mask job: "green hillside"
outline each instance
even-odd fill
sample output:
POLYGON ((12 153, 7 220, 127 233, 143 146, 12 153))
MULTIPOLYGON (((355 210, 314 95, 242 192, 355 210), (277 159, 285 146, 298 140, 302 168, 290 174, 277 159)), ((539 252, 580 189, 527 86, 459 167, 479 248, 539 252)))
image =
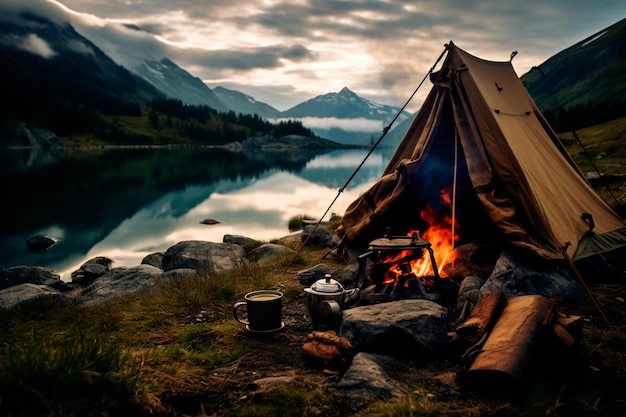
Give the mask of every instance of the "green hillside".
POLYGON ((578 130, 559 133, 559 137, 578 166, 589 177, 592 184, 606 202, 616 209, 622 217, 626 217, 626 116, 618 119, 578 130), (603 174, 601 178, 595 177, 596 170, 603 174))
POLYGON ((626 18, 558 53, 540 65, 521 77, 533 99, 556 131, 563 131, 574 128, 578 129, 626 116, 626 18))

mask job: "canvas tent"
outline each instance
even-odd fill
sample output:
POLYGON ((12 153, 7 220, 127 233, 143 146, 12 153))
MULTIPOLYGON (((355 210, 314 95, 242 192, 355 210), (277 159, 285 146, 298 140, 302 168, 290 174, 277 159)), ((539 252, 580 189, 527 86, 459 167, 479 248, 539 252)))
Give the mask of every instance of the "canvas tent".
POLYGON ((442 68, 430 76, 433 86, 387 166, 381 178, 347 208, 337 233, 344 241, 363 244, 382 236, 386 228, 391 228, 394 235, 404 234, 407 230, 426 227, 418 212, 426 205, 448 210, 437 198, 446 187, 453 190, 458 221, 464 235, 482 239, 492 237, 509 246, 541 259, 562 259, 566 257, 576 260, 626 246, 626 224, 593 190, 551 129, 515 72, 510 61, 502 62, 487 61, 471 55, 449 42, 442 68))

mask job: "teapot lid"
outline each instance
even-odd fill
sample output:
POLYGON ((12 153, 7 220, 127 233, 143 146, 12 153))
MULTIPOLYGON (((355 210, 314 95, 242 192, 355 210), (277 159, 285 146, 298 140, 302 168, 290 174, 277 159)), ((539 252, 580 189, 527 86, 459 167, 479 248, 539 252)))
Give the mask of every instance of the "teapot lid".
POLYGON ((311 290, 317 293, 330 294, 334 294, 343 292, 343 288, 339 282, 334 279, 332 279, 330 274, 326 274, 324 278, 317 281, 311 286, 311 290))

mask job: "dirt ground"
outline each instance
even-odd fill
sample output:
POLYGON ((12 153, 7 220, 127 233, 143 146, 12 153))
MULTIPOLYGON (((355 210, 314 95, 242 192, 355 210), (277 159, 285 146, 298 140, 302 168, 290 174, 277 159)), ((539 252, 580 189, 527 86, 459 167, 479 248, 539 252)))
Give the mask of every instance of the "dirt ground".
MULTIPOLYGON (((182 415, 225 415, 242 406, 251 403, 258 396, 280 383, 298 381, 321 387, 330 395, 338 395, 333 388, 342 376, 326 371, 307 362, 301 354, 301 349, 309 334, 314 330, 307 312, 305 291, 292 291, 283 303, 284 329, 272 335, 252 335, 243 328, 236 336, 251 343, 252 350, 232 365, 225 368, 212 370, 207 374, 198 375, 194 384, 197 388, 190 392, 187 388, 168 393, 160 399, 164 405, 182 415)), ((455 359, 429 360, 422 358, 404 358, 395 369, 389 370, 389 376, 404 385, 409 393, 427 395, 439 402, 462 404, 465 398, 455 379, 458 368, 455 359)), ((560 307, 565 313, 585 316, 585 326, 607 328, 607 319, 615 329, 626 330, 625 312, 626 307, 623 301, 626 297, 624 286, 626 275, 623 271, 613 270, 589 285, 593 296, 569 305, 565 304, 560 307)), ((356 415, 363 405, 346 397, 332 402, 328 409, 318 410, 306 415, 337 416, 356 415)), ((215 312, 211 320, 224 320, 233 318, 229 306, 222 310, 215 312)), ((293 274, 292 279, 297 283, 297 275, 293 274)), ((337 268, 343 268, 342 264, 333 266, 337 268)))

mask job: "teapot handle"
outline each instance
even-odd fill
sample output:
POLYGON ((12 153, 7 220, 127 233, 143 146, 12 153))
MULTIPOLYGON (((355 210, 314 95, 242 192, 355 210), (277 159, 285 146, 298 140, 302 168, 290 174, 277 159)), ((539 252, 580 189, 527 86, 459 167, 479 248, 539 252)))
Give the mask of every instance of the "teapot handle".
POLYGON ((360 293, 360 289, 358 288, 351 288, 353 289, 345 290, 343 298, 343 302, 344 308, 349 306, 354 303, 359 299, 360 293))

